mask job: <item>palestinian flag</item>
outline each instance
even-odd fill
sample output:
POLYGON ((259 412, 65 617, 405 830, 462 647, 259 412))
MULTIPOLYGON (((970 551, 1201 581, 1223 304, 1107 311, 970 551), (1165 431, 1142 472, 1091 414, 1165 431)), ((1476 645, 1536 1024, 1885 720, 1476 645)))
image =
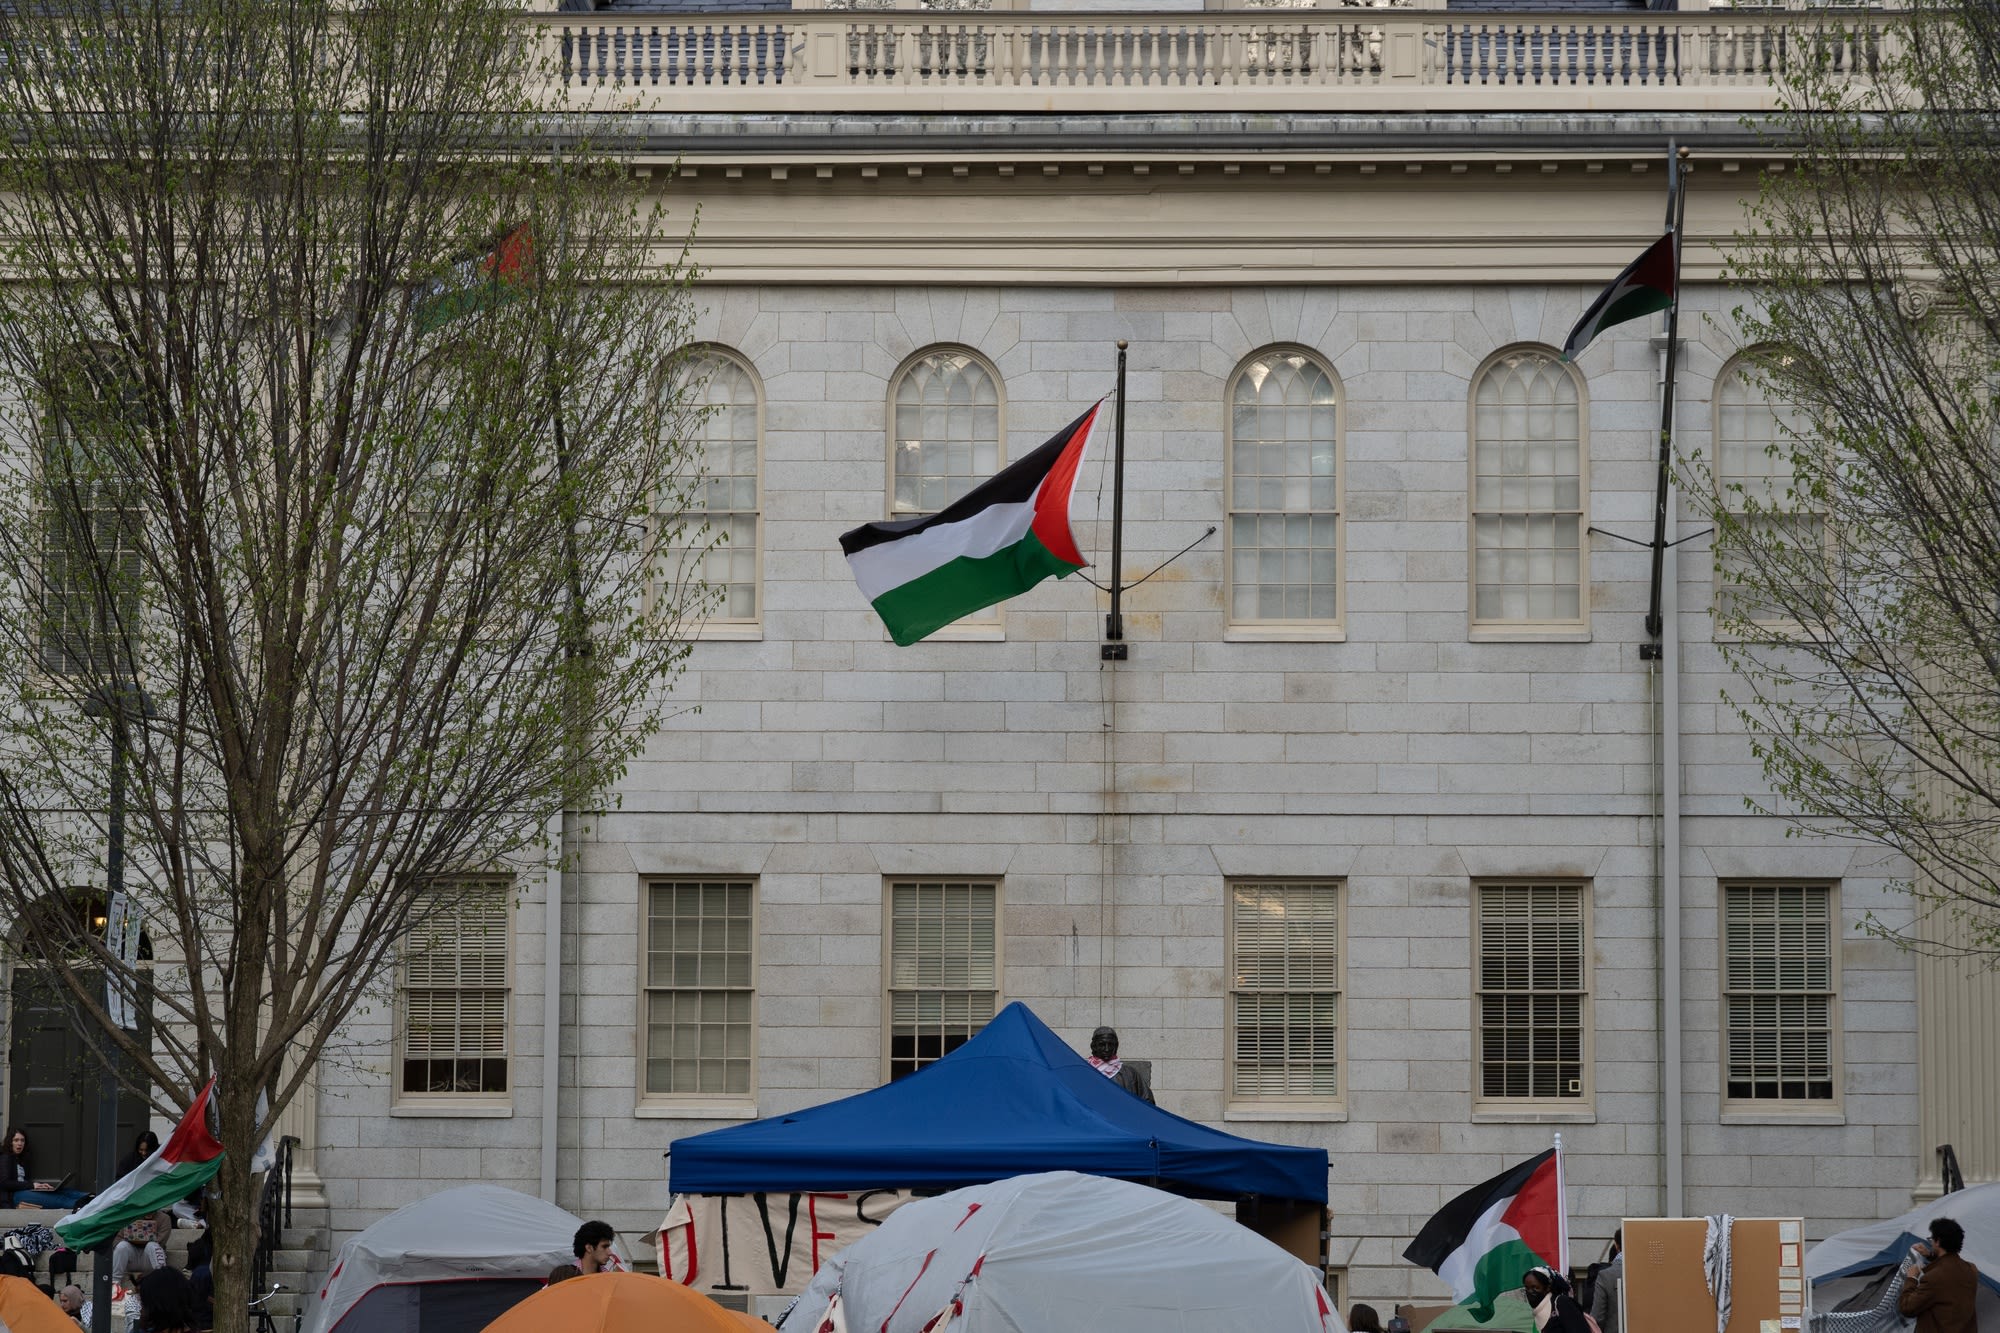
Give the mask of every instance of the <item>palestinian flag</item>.
POLYGON ((841 546, 857 584, 876 609, 897 645, 908 645, 969 614, 1019 594, 1050 576, 1064 577, 1087 565, 1070 530, 1069 509, 1079 465, 1101 407, 1101 401, 1034 451, 987 480, 937 514, 914 519, 869 523, 840 535, 841 546))
POLYGON ((1493 1319, 1495 1300, 1503 1293, 1520 1287, 1523 1273, 1545 1264, 1562 1272, 1566 1231, 1559 1155, 1553 1148, 1458 1196, 1435 1215, 1404 1252, 1405 1260, 1434 1271, 1450 1285, 1455 1301, 1482 1324, 1493 1319))
POLYGON ((1678 264, 1675 233, 1669 232, 1650 246, 1599 294, 1569 333, 1561 353, 1562 361, 1571 361, 1603 330, 1670 307, 1677 298, 1678 264))
POLYGON ((105 1242, 130 1222, 167 1208, 202 1186, 219 1171, 225 1151, 207 1127, 213 1080, 202 1090, 165 1144, 136 1168, 101 1192, 88 1204, 55 1225, 56 1234, 70 1249, 86 1250, 105 1242))
POLYGON ((535 252, 529 227, 524 223, 499 239, 490 250, 458 261, 444 277, 428 285, 415 297, 414 316, 417 330, 427 333, 461 317, 503 305, 521 295, 532 279, 535 252))

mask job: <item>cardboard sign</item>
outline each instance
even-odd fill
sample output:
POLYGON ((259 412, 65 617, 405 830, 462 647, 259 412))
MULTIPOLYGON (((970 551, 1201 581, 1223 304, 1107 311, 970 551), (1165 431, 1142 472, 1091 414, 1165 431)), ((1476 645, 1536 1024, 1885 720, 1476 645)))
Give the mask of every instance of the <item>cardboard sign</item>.
POLYGON ((879 1226, 894 1210, 918 1196, 904 1190, 876 1190, 847 1192, 698 1196, 676 1195, 655 1234, 662 1275, 706 1293, 757 1296, 797 1295, 803 1291, 823 1261, 879 1226))

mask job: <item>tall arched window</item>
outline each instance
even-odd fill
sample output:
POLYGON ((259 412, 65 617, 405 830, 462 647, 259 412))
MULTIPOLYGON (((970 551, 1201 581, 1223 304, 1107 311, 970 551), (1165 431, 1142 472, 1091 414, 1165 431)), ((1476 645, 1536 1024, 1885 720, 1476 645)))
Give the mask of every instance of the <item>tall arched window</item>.
MULTIPOLYGON (((1004 410, 999 379, 990 363, 963 347, 937 346, 913 355, 896 374, 889 393, 890 449, 888 507, 891 518, 904 519, 937 513, 997 472, 1004 463, 1004 410)), ((957 625, 980 627, 977 633, 989 636, 999 627, 998 606, 964 617, 957 625)))
POLYGON ((999 470, 1002 458, 1001 404, 997 377, 983 360, 965 349, 934 347, 914 357, 900 370, 892 392, 892 449, 890 512, 896 518, 936 513, 999 470))
POLYGON ((1481 371, 1474 386, 1472 420, 1472 541, 1473 627, 1507 630, 1577 630, 1585 626, 1584 518, 1585 454, 1582 445, 1580 391, 1574 375, 1547 348, 1525 347, 1502 352, 1481 371))
POLYGON ((1717 578, 1716 603, 1724 618, 1768 625, 1794 623, 1794 618, 1773 602, 1769 590, 1792 558, 1818 559, 1825 542, 1824 517, 1796 492, 1794 456, 1801 422, 1794 404, 1773 395, 1759 361, 1775 354, 1767 349, 1740 354, 1729 362, 1717 380, 1715 399, 1715 478, 1720 504, 1727 516, 1720 522, 1715 547, 1717 578))
POLYGON ((696 403, 704 411, 693 436, 703 462, 703 480, 688 516, 690 536, 704 545, 695 573, 720 596, 707 621, 710 626, 756 626, 760 613, 760 468, 762 425, 762 397, 754 373, 738 355, 718 347, 705 347, 693 352, 682 373, 696 403), (706 523, 707 536, 694 538, 694 532, 706 523))
POLYGON ((47 407, 42 436, 41 630, 38 659, 45 673, 64 676, 128 676, 133 672, 142 575, 139 547, 143 517, 140 489, 126 468, 140 452, 135 436, 141 419, 138 377, 114 349, 94 345, 77 349, 59 366, 47 407))
POLYGON ((1273 348, 1258 352, 1239 367, 1230 386, 1228 510, 1229 624, 1235 628, 1333 628, 1341 620, 1339 514, 1338 388, 1329 368, 1301 349, 1273 348))

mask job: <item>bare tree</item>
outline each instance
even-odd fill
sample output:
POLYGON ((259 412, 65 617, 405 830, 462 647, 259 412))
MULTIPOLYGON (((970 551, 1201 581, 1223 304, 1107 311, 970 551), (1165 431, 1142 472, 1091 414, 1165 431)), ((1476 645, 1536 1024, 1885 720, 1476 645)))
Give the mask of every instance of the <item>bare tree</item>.
POLYGON ((604 792, 661 716, 661 699, 684 655, 675 626, 701 607, 699 583, 658 569, 658 549, 700 543, 680 526, 698 480, 662 361, 687 335, 685 247, 624 166, 577 140, 542 98, 536 29, 513 7, 484 0, 107 0, 86 10, 11 5, 0 17, 0 247, 0 449, 0 899, 17 950, 167 1111, 216 1076, 220 1138, 230 1151, 212 1202, 218 1329, 243 1328, 254 1223, 251 1153, 448 877, 538 861, 547 820, 604 792), (117 769, 125 877, 156 956, 137 964, 110 953, 73 887, 104 885, 117 769), (148 1006, 150 1034, 126 1030, 106 1007, 104 975, 148 1006))
MULTIPOLYGON (((1734 699, 1773 789, 1804 827, 1872 842, 1908 858, 1918 928, 1875 921, 1876 930, 1918 945, 2000 956, 2000 425, 2000 125, 2000 9, 1983 0, 1918 0, 1907 14, 1793 51, 1789 109, 1777 127, 1794 152, 1789 170, 1767 177, 1748 232, 1737 239, 1731 275, 1752 293, 1735 318, 1750 347, 1743 411, 1776 403, 1775 431, 1740 430, 1694 471, 1715 503, 1724 649, 1746 682, 1734 699), (1853 60, 1880 63, 1873 83, 1847 78, 1853 60)), ((1722 385, 1722 427, 1730 433, 1729 384, 1722 385)))

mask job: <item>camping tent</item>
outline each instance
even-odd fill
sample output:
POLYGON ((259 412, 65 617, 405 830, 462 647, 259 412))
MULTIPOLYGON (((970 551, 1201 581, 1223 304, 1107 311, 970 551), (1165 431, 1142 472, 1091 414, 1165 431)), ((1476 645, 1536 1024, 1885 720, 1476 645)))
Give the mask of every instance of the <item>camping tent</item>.
POLYGON ((1257 1196, 1325 1204, 1329 1156, 1322 1150, 1263 1143, 1218 1131, 1147 1104, 1115 1086, 1019 1002, 1009 1004, 968 1043, 928 1067, 877 1089, 815 1107, 677 1140, 671 1146, 669 1176, 674 1192, 689 1194, 737 1194, 882 1188, 955 1188, 1035 1172, 1067 1170, 1144 1182, 1194 1197, 1229 1199, 1257 1196))
MULTIPOLYGON (((573 1261, 572 1240, 581 1220, 551 1203, 498 1186, 480 1184, 442 1191, 403 1208, 374 1224, 343 1244, 306 1327, 310 1333, 474 1333, 515 1304, 541 1289, 551 1268, 573 1261)), ((613 1247, 624 1262, 622 1246, 613 1247)))
POLYGON ((837 1299, 845 1328, 917 1333, 951 1310, 950 1333, 1044 1333, 1051 1329, 1089 1329, 1096 1333, 1346 1333, 1315 1270, 1206 1206, 1130 1182, 1061 1172, 1023 1176, 905 1204, 876 1230, 826 1262, 780 1327, 782 1333, 815 1333, 837 1299))
POLYGON ((1906 1214, 1834 1234, 1811 1248, 1805 1256, 1806 1275, 1813 1285, 1815 1309, 1825 1313, 1851 1297, 1872 1290, 1875 1278, 1886 1277, 1889 1267, 1904 1259, 1910 1247, 1927 1236, 1931 1219, 1947 1216, 1958 1221, 1967 1232, 1962 1255, 1981 1271, 1981 1288, 1977 1313, 1982 1326, 2000 1327, 2000 1183, 1989 1183, 1948 1193, 1906 1214))

